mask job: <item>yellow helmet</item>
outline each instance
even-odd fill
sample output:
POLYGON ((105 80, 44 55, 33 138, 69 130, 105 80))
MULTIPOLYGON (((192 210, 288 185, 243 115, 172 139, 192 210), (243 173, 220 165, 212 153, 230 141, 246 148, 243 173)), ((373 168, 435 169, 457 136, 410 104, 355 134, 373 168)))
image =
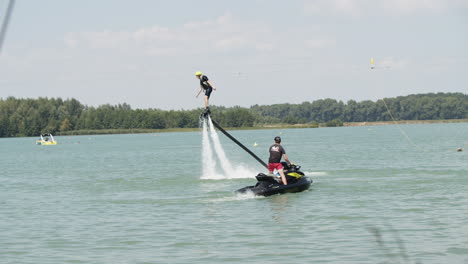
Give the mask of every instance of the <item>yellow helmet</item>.
POLYGON ((195 73, 195 76, 201 76, 202 74, 202 72, 198 71, 195 73))

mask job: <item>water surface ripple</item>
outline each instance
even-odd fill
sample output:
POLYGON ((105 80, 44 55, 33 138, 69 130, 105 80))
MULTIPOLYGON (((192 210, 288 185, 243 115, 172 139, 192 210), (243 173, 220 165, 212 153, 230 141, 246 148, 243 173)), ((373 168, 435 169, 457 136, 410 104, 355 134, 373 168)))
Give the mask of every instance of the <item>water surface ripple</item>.
MULTIPOLYGON (((124 135, 57 137, 58 146, 34 146, 35 138, 16 138, 0 139, 0 257, 1 263, 302 263, 468 263, 468 123, 453 124, 401 125, 418 147, 409 143, 395 126, 237 131, 230 132, 259 156, 267 160, 267 150, 274 136, 281 134, 288 155, 293 162, 300 164, 314 182, 308 192, 263 198, 236 195, 232 191, 255 182, 252 178, 202 180, 201 132, 124 135), (466 148, 464 152, 455 152, 458 147, 466 148)), ((242 165, 254 171, 262 171, 262 167, 246 153, 220 134, 220 139, 227 156, 234 165, 242 165)))

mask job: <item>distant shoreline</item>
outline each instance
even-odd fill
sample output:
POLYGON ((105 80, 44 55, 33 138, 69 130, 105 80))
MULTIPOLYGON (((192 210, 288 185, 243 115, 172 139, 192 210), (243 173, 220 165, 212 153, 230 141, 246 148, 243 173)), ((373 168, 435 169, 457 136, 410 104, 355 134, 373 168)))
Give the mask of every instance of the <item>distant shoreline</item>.
POLYGON ((364 122, 345 122, 344 121, 343 126, 372 126, 385 125, 406 124, 425 124, 446 123, 463 123, 468 122, 468 119, 449 119, 447 120, 402 120, 394 122, 395 121, 386 121, 364 122))
MULTIPOLYGON (((227 129, 268 129, 333 127, 346 126, 370 126, 395 124, 394 122, 380 122, 380 120, 412 120, 410 121, 400 121, 396 124, 419 124, 457 122, 467 122, 468 116, 468 94, 458 93, 427 93, 425 94, 413 94, 391 98, 384 98, 376 101, 366 100, 362 101, 350 100, 346 102, 330 98, 320 99, 298 103, 287 103, 268 105, 254 105, 250 107, 230 106, 212 106, 213 118, 218 121, 227 129), (356 122, 366 120, 372 122, 356 122)), ((84 105, 74 98, 16 98, 11 96, 4 99, 0 98, 0 137, 22 137, 26 136, 35 137, 43 133, 52 133, 56 135, 115 134, 130 133, 151 133, 196 131, 199 126, 199 119, 201 108, 183 110, 163 110, 155 108, 141 109, 132 109, 130 105, 126 103, 115 105, 105 104, 95 107, 84 105)))
MULTIPOLYGON (((90 130, 69 131, 56 133, 57 136, 89 135, 123 134, 159 133, 180 132, 190 132, 199 131, 199 128, 172 128, 170 129, 112 129, 90 130)), ((463 123, 468 122, 468 119, 451 119, 449 120, 403 120, 394 122, 392 121, 360 122, 343 122, 343 127, 366 126, 395 125, 396 124, 424 124, 447 123, 463 123)), ((304 124, 280 124, 262 125, 251 127, 227 127, 226 130, 249 130, 272 129, 301 128, 318 128, 310 123, 304 124)), ((326 127, 326 123, 322 123, 317 127, 326 127)))

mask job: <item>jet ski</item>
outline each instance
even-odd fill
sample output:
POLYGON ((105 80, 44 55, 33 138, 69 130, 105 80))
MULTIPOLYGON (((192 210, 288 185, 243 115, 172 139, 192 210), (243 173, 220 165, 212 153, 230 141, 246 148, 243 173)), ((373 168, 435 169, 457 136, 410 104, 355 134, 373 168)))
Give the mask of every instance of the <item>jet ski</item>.
MULTIPOLYGON (((268 175, 260 173, 256 176, 257 182, 255 186, 248 186, 235 191, 238 193, 244 193, 251 192, 259 196, 268 196, 276 194, 299 192, 306 190, 310 187, 312 180, 304 175, 304 173, 299 169, 302 167, 295 165, 289 165, 285 162, 282 162, 286 178, 288 184, 284 185, 273 175, 268 175)), ((230 139, 248 153, 267 169, 268 169, 268 165, 254 153, 251 151, 240 142, 221 127, 218 123, 211 119, 211 123, 230 139)), ((200 118, 201 121, 210 120, 211 112, 209 108, 207 108, 201 113, 200 118)))
POLYGON ((252 186, 247 186, 236 191, 238 193, 244 194, 245 193, 251 192, 258 196, 269 196, 277 194, 290 193, 300 192, 308 189, 313 181, 308 176, 307 178, 301 170, 300 172, 300 166, 296 165, 292 165, 288 166, 286 162, 282 162, 284 168, 286 179, 288 183, 286 186, 280 183, 278 178, 273 175, 267 175, 263 173, 259 173, 256 177, 257 181, 256 185, 252 186))

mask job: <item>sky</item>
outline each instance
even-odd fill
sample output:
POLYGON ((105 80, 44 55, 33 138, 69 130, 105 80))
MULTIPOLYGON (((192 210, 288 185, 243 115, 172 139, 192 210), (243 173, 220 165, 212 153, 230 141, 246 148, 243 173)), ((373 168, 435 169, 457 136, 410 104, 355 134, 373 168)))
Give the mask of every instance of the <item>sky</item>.
MULTIPOLYGON (((131 0, 86 0, 74 1, 52 0, 17 0, 0 56, 0 99, 12 96, 19 98, 56 97, 77 99, 87 106, 127 103, 134 108, 154 108, 166 110, 194 109, 204 106, 202 96, 194 98, 200 88, 194 72, 202 71, 218 89, 211 94, 211 105, 249 107, 253 105, 294 104, 326 98, 362 101, 420 93, 453 92, 468 93, 468 0, 292 0, 288 1, 266 0, 243 0, 229 1, 209 0, 187 1, 131 0), (374 58, 375 69, 370 68, 370 58, 374 58)), ((0 0, 0 19, 4 18, 7 0, 0 0)))

